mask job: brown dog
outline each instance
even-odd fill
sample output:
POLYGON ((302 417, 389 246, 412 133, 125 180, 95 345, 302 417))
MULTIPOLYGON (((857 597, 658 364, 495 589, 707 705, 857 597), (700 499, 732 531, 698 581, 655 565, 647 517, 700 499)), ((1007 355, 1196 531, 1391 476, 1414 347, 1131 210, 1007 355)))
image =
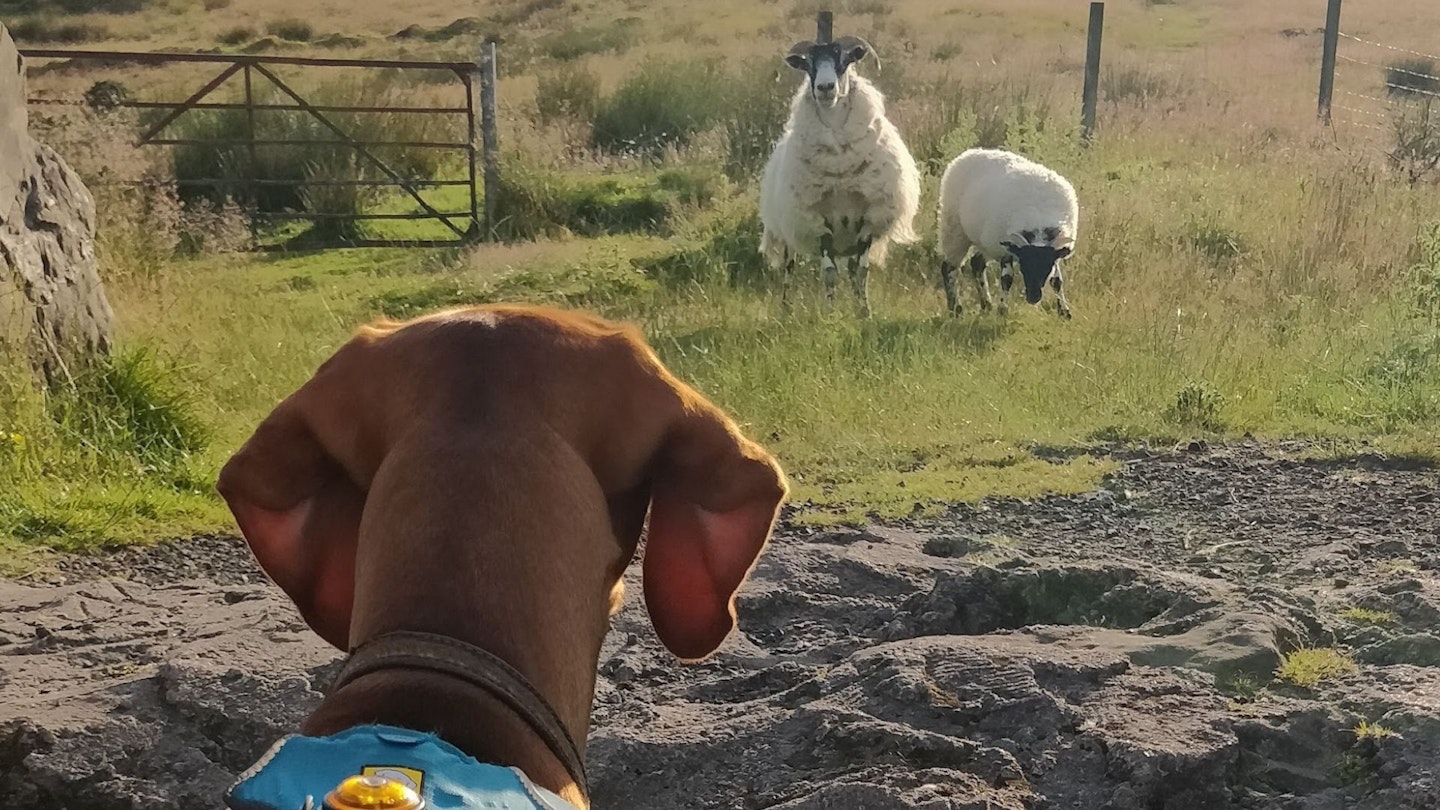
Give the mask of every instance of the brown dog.
MULTIPOLYGON (((260 564, 322 638, 344 651, 394 631, 422 631, 476 646, 507 662, 545 699, 574 742, 587 738, 600 645, 623 598, 622 575, 635 552, 648 511, 643 577, 645 602, 661 642, 681 659, 698 660, 714 652, 735 626, 734 596, 766 545, 787 485, 778 464, 723 413, 668 372, 635 329, 577 313, 519 306, 484 306, 363 328, 267 417, 221 472, 218 486, 260 564)), ((324 735, 369 722, 434 732, 482 762, 513 766, 582 809, 588 805, 583 786, 532 721, 492 693, 448 672, 388 665, 360 675, 331 692, 302 728, 305 735, 324 735)))

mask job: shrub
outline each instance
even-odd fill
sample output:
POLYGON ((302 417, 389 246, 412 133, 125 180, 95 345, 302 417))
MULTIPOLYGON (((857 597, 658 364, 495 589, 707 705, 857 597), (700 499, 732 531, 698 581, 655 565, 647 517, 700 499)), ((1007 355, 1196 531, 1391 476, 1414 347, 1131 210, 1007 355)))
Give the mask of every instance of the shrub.
POLYGON ((248 250, 253 244, 252 224, 247 213, 231 199, 219 204, 201 199, 184 206, 180 218, 178 247, 180 252, 191 255, 230 253, 248 250))
POLYGON ((1225 427, 1222 412, 1225 399, 1222 393, 1207 382, 1198 381, 1186 384, 1176 395, 1175 399, 1165 412, 1167 420, 1182 427, 1211 431, 1219 431, 1225 427))
POLYGON ((296 42, 307 42, 314 38, 314 31, 312 25, 308 22, 298 18, 283 18, 269 22, 266 26, 266 33, 284 40, 296 42))
POLYGON ((644 26, 637 17, 625 17, 607 25, 567 29, 541 38, 536 43, 536 50, 545 57, 557 60, 572 60, 582 56, 608 52, 623 53, 639 41, 644 26))
POLYGON ((543 126, 563 122, 582 122, 586 124, 594 120, 600 99, 600 80, 595 74, 581 67, 565 66, 538 76, 537 84, 537 119, 543 126))
POLYGON ((652 60, 646 63, 611 95, 600 102, 593 125, 592 142, 597 147, 613 154, 633 154, 656 157, 667 147, 684 147, 698 134, 710 128, 721 116, 725 107, 726 78, 716 63, 695 61, 665 62, 652 60))
POLYGON ((1409 57, 1392 62, 1384 69, 1386 91, 1389 96, 1430 97, 1440 92, 1440 70, 1433 59, 1422 57, 1409 57))
POLYGON ((44 43, 76 44, 106 39, 109 35, 108 29, 102 26, 76 22, 64 22, 45 17, 28 17, 5 23, 11 35, 18 43, 46 44, 44 43))
POLYGON ((962 54, 962 46, 960 42, 956 41, 948 41, 937 46, 932 50, 931 57, 935 61, 940 62, 949 61, 962 54))
POLYGON ((118 82, 111 80, 100 80, 95 83, 84 92, 83 97, 86 106, 95 113, 107 113, 117 109, 125 102, 130 99, 130 94, 127 88, 118 82))
POLYGON ((1392 123, 1395 147, 1387 154, 1390 164, 1404 175, 1410 184, 1414 185, 1433 177, 1440 169, 1440 114, 1436 111, 1435 99, 1427 99, 1422 102, 1402 106, 1392 123))
MULTIPOLYGON (((182 231, 182 210, 165 151, 135 145, 133 141, 138 125, 134 111, 126 108, 102 109, 90 106, 66 109, 63 114, 32 117, 31 126, 37 137, 54 148, 85 182, 95 200, 97 253, 108 280, 154 278, 164 263, 173 256, 182 231)), ((111 92, 97 89, 95 98, 108 97, 111 92)))
POLYGON ((253 40, 257 35, 256 29, 246 26, 236 26, 225 31, 218 35, 217 40, 220 44, 232 46, 238 45, 253 40))
POLYGON ((566 0, 527 0, 512 8, 500 10, 493 13, 491 18, 496 24, 504 26, 518 26, 542 11, 564 8, 566 0))
POLYGON ((129 14, 141 11, 153 4, 153 0, 59 0, 58 4, 63 11, 69 14, 101 13, 120 14, 129 14))
MULTIPOLYGON (((12 15, 42 13, 57 11, 62 14, 70 15, 91 14, 129 14, 139 12, 152 5, 153 0, 0 0, 0 16, 8 17, 12 15)), ((10 28, 11 22, 7 20, 6 25, 10 28)))

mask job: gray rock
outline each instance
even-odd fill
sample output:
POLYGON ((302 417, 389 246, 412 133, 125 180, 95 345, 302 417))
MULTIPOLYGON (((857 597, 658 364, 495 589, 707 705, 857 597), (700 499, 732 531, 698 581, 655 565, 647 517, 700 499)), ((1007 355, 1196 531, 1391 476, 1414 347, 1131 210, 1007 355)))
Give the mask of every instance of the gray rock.
POLYGON ((95 249, 95 209, 92 197, 79 178, 52 149, 31 139, 27 130, 23 63, 8 32, 0 24, 0 349, 19 350, 48 381, 62 380, 68 368, 85 356, 109 351, 115 320, 98 272, 95 249))

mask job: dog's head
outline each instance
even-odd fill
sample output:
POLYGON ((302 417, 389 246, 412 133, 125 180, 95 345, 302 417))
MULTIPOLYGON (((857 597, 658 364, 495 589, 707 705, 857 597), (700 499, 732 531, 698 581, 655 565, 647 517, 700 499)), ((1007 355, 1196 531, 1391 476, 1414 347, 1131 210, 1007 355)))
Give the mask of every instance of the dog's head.
MULTIPOLYGON (((734 596, 762 552, 787 489, 782 470, 763 448, 743 436, 730 418, 668 371, 634 329, 573 312, 525 307, 490 306, 444 312, 402 324, 386 323, 364 328, 267 417, 222 470, 218 486, 262 568, 292 599, 315 632, 342 650, 349 646, 356 587, 356 559, 361 543, 390 543, 385 521, 429 521, 450 537, 486 520, 490 510, 518 515, 517 503, 537 517, 599 511, 616 543, 602 555, 615 589, 644 531, 644 593, 654 627, 663 643, 681 659, 701 659, 715 650, 735 626, 734 596)), ((554 554, 565 554, 564 538, 530 535, 537 524, 527 522, 512 542, 556 545, 554 554)))

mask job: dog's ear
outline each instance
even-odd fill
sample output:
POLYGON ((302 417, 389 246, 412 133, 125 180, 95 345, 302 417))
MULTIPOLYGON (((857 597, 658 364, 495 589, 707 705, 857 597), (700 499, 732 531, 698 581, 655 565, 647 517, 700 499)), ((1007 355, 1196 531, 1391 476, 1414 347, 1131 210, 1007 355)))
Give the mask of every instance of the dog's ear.
POLYGON ((742 436, 734 422, 698 394, 677 384, 683 411, 664 441, 655 469, 643 565, 643 585, 647 608, 659 638, 672 653, 684 660, 699 660, 713 653, 735 627, 735 594, 754 566, 767 543, 780 505, 787 493, 786 480, 777 463, 763 448, 742 436))
POLYGON ((216 485, 262 569, 291 598, 310 627, 325 640, 343 651, 347 649, 354 590, 354 573, 359 524, 364 504, 364 493, 325 450, 308 421, 304 405, 311 391, 304 387, 279 405, 222 468, 216 485))

